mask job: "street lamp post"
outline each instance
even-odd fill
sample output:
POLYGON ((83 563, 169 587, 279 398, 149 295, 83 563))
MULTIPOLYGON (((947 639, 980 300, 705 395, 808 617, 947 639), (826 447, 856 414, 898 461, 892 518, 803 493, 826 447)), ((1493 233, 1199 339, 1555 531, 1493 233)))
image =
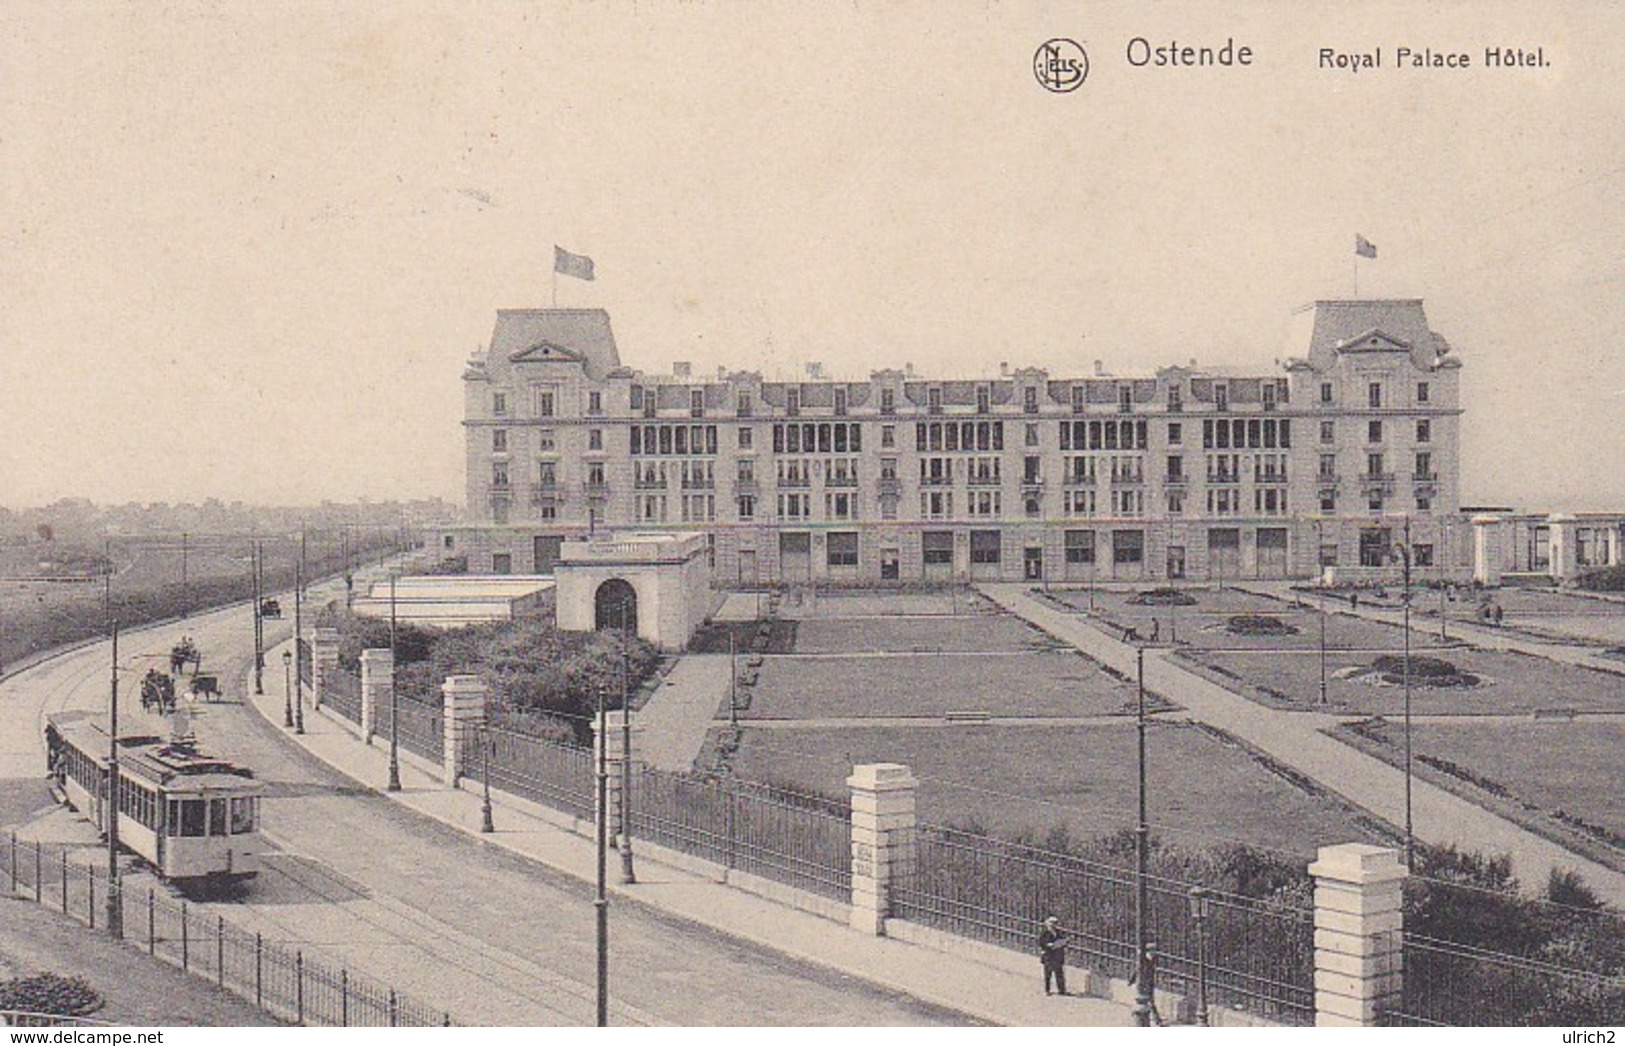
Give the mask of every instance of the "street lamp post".
POLYGON ((1414 871, 1413 786, 1411 646, 1410 606, 1411 602, 1412 560, 1410 521, 1408 515, 1404 521, 1404 541, 1394 547, 1402 559, 1403 579, 1402 605, 1403 609, 1403 677, 1404 697, 1403 710, 1404 732, 1405 820, 1405 853, 1407 871, 1414 871))
POLYGON ((118 742, 119 733, 118 706, 118 651, 119 625, 115 620, 112 624, 110 703, 110 731, 106 802, 108 866, 108 888, 106 900, 106 924, 110 935, 116 939, 122 938, 122 898, 118 856, 119 840, 118 819, 121 796, 118 742))
POLYGON ((628 645, 628 602, 623 600, 620 605, 621 635, 620 677, 622 724, 621 781, 619 812, 619 847, 621 862, 621 884, 636 883, 632 842, 631 796, 633 779, 632 766, 632 743, 628 645))
POLYGON ((1323 531, 1323 519, 1316 518, 1317 542, 1316 554, 1317 574, 1317 586, 1320 590, 1317 597, 1319 634, 1319 667, 1320 671, 1319 692, 1319 704, 1324 705, 1329 704, 1328 691, 1327 641, 1326 636, 1327 613, 1325 585, 1325 569, 1322 560, 1324 544, 1323 531))
POLYGON ((601 686, 598 690, 598 713, 596 793, 597 797, 595 825, 596 845, 596 885, 594 903, 596 922, 597 968, 597 1027, 608 1027, 608 979, 609 965, 608 952, 609 942, 607 887, 607 832, 608 822, 607 799, 607 699, 601 686))
POLYGON ((1132 1012, 1137 1026, 1149 1027, 1153 1001, 1150 982, 1151 973, 1148 958, 1148 886, 1149 832, 1147 804, 1146 729, 1146 702, 1144 676, 1144 645, 1137 645, 1137 757, 1138 779, 1138 819, 1135 832, 1136 852, 1136 880, 1135 925, 1137 954, 1136 997, 1132 1012))
POLYGON ((263 683, 263 618, 261 613, 263 596, 263 546, 257 539, 253 545, 251 556, 251 570, 253 577, 253 620, 254 642, 254 692, 256 696, 264 694, 263 683))
POLYGON ((1210 891, 1204 887, 1198 886, 1189 890, 1190 912, 1195 925, 1197 944, 1197 1002, 1196 1021, 1201 1026, 1208 1026, 1210 1022, 1207 998, 1207 958, 1206 923, 1211 911, 1210 891))
POLYGON ((302 736, 305 732, 303 701, 302 601, 303 591, 303 576, 305 556, 305 534, 302 528, 299 558, 295 567, 294 612, 295 623, 294 636, 294 649, 296 660, 296 669, 294 674, 295 690, 295 733, 302 736))
POLYGON ((493 812, 491 799, 489 771, 492 741, 487 720, 480 724, 480 735, 482 758, 481 767, 482 789, 482 819, 480 831, 486 835, 494 832, 493 812))
POLYGON ((396 662, 397 658, 396 575, 392 573, 390 579, 390 607, 389 640, 391 655, 390 690, 389 694, 391 714, 390 735, 390 755, 386 790, 393 792, 402 790, 399 767, 399 728, 397 670, 396 662))
POLYGON ((291 729, 294 725, 294 720, 292 702, 291 666, 294 654, 288 650, 284 650, 282 657, 285 670, 285 696, 284 727, 291 729))

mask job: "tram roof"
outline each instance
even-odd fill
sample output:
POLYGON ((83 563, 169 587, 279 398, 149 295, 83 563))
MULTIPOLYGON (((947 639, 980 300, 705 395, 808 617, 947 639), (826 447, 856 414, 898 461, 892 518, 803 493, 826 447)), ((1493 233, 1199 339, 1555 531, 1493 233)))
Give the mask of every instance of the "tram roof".
MULTIPOLYGON (((191 790, 239 788, 254 777, 251 770, 203 752, 192 745, 168 741, 156 734, 121 735, 118 740, 121 766, 127 771, 173 789, 191 790)), ((92 712, 51 713, 46 719, 63 737, 105 765, 109 736, 105 722, 92 712)))

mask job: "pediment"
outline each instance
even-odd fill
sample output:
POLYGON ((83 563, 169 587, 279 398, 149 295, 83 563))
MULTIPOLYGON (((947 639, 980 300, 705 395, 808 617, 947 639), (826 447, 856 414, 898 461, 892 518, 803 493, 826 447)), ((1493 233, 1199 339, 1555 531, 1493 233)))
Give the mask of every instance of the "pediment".
POLYGON ((586 364, 584 355, 553 342, 544 340, 509 355, 509 362, 516 363, 560 362, 586 364))
POLYGON ((1334 347, 1337 352, 1405 352, 1412 348, 1409 341, 1390 335, 1378 328, 1373 328, 1339 342, 1334 347))

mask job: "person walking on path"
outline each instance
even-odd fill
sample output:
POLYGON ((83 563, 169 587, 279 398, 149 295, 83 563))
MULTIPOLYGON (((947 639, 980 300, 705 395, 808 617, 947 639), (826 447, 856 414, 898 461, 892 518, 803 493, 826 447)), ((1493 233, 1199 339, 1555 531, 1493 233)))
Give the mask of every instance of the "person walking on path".
POLYGON ((1061 929, 1058 917, 1052 915, 1045 919, 1038 936, 1038 947, 1044 974, 1045 995, 1052 995, 1052 987, 1062 995, 1067 995, 1064 965, 1065 961, 1067 938, 1061 929))

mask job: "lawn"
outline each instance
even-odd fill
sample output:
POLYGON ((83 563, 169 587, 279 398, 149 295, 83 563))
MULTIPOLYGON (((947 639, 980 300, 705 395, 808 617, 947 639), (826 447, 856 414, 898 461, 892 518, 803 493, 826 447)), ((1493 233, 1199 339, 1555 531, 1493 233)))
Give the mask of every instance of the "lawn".
POLYGON ((1053 649, 1058 645, 1042 632, 1011 615, 918 618, 892 617, 865 620, 843 619, 819 619, 796 622, 793 652, 844 654, 871 651, 895 651, 1018 652, 1034 649, 1053 649))
POLYGON ((779 609, 781 616, 795 619, 869 617, 904 615, 967 615, 991 610, 993 605, 969 588, 960 587, 918 592, 892 592, 859 589, 851 590, 839 589, 821 590, 802 587, 789 589, 781 594, 779 609))
POLYGON ((1097 663, 1075 652, 1049 651, 1012 654, 778 657, 765 658, 746 716, 777 719, 926 716, 940 717, 950 710, 984 711, 1000 716, 1088 716, 1128 712, 1136 698, 1135 687, 1106 673, 1097 663))
MULTIPOLYGON (((1528 714, 1540 709, 1572 709, 1578 711, 1625 711, 1625 677, 1518 654, 1458 648, 1427 652, 1424 656, 1439 657, 1481 678, 1480 686, 1465 689, 1412 687, 1412 707, 1415 714, 1453 715, 1528 714)), ((1321 666, 1316 651, 1288 654, 1198 651, 1181 654, 1182 660, 1216 669, 1223 684, 1250 698, 1279 706, 1317 707, 1321 666)), ((1344 677, 1347 672, 1370 668, 1374 654, 1334 651, 1327 656, 1329 711, 1359 715, 1396 714, 1403 709, 1404 693, 1402 685, 1379 685, 1365 679, 1344 677)))
MULTIPOLYGON (((1561 811, 1570 825, 1579 828, 1574 819, 1601 831, 1589 832, 1595 839, 1613 835, 1613 848, 1625 858, 1625 770, 1619 759, 1625 748, 1625 723, 1554 720, 1499 721, 1465 720, 1458 722, 1429 721, 1413 725, 1413 749, 1417 757, 1443 771, 1460 780, 1471 780, 1493 792, 1504 792, 1515 801, 1549 817, 1561 811)), ((1403 739, 1400 724, 1390 719, 1381 726, 1364 728, 1397 749, 1403 739)))
MULTIPOLYGON (((1075 838, 1092 838, 1132 827, 1136 818, 1135 728, 1128 721, 1120 725, 1053 727, 962 725, 912 728, 746 729, 732 763, 740 777, 780 781, 823 793, 842 795, 853 763, 897 762, 909 765, 920 782, 917 800, 921 821, 962 825, 974 823, 995 834, 1046 833, 1060 825, 1075 838)), ((1306 791, 1266 768, 1242 748, 1195 726, 1153 721, 1148 732, 1148 820, 1164 841, 1192 849, 1230 842, 1242 842, 1308 860, 1319 846, 1354 841, 1376 841, 1377 835, 1334 800, 1306 791)))

